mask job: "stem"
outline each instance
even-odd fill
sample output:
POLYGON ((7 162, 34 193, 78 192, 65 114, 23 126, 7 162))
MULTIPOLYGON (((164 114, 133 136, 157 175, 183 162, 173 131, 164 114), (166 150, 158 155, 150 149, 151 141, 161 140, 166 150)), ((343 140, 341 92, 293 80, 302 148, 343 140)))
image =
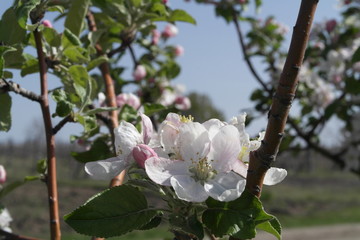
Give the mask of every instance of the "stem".
POLYGON ((41 93, 41 99, 42 99, 40 103, 44 122, 46 138, 47 150, 47 163, 48 167, 47 180, 48 195, 49 201, 50 223, 51 237, 52 240, 60 240, 61 236, 59 216, 58 202, 57 181, 56 165, 55 146, 55 136, 53 133, 51 118, 49 107, 48 94, 47 71, 47 66, 45 60, 45 56, 42 50, 42 35, 40 31, 34 30, 34 35, 39 64, 40 75, 41 93))
POLYGON ((6 81, 5 79, 1 78, 0 79, 0 90, 8 92, 13 92, 22 96, 28 99, 36 102, 41 103, 42 99, 41 96, 40 96, 35 93, 20 87, 20 85, 11 81, 6 81))
POLYGON ((74 120, 72 116, 73 115, 69 115, 64 118, 53 128, 52 132, 55 136, 57 133, 57 132, 61 130, 61 128, 65 126, 67 124, 65 123, 71 122, 75 121, 74 120))
POLYGON ((39 240, 39 239, 31 237, 18 235, 10 232, 5 231, 1 229, 0 230, 0 236, 4 236, 5 238, 3 239, 14 240, 39 240))
POLYGON ((265 83, 255 69, 251 61, 250 60, 248 53, 247 55, 247 50, 245 44, 243 35, 241 30, 240 25, 238 21, 238 17, 237 13, 233 10, 233 21, 235 25, 237 33, 239 38, 240 44, 242 51, 244 59, 250 70, 252 74, 255 78, 266 91, 270 93, 271 92, 269 88, 267 87, 265 83))
POLYGON ((273 98, 273 102, 268 115, 268 123, 264 139, 259 149, 250 153, 250 160, 247 178, 246 188, 257 197, 260 197, 264 177, 271 164, 275 159, 279 148, 285 127, 291 104, 295 95, 296 88, 298 81, 297 77, 302 63, 309 36, 311 26, 314 16, 318 0, 302 0, 296 24, 294 30, 288 54, 283 71, 280 78, 279 85, 273 98))

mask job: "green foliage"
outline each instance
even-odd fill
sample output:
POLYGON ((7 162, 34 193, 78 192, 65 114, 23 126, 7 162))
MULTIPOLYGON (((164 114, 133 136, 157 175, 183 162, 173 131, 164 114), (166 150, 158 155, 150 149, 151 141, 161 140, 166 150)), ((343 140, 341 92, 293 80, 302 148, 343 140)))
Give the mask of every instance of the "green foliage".
POLYGON ((203 239, 204 237, 204 230, 202 225, 198 219, 196 212, 195 213, 190 215, 191 216, 183 216, 175 214, 171 215, 169 220, 172 229, 191 236, 196 236, 198 240, 199 239, 203 239))
POLYGON ((7 93, 1 93, 0 91, 0 103, 1 101, 0 108, 0 131, 4 131, 6 132, 10 130, 11 126, 11 109, 12 101, 10 95, 7 93))
MULTIPOLYGON (((30 13, 34 10, 40 14, 40 15, 43 14, 42 11, 42 9, 35 9, 37 5, 41 4, 41 0, 19 0, 21 1, 17 1, 15 8, 17 20, 19 25, 24 29, 29 29, 29 27, 32 28, 33 26, 27 24, 28 20, 29 16, 30 18, 30 13)), ((41 18, 41 16, 35 16, 33 17, 37 17, 41 18)), ((39 19, 35 19, 33 20, 37 20, 39 19)))
POLYGON ((4 13, 0 22, 0 32, 3 33, 7 33, 5 34, 0 34, 0 42, 10 45, 23 42, 25 38, 26 32, 26 30, 21 27, 18 23, 17 18, 15 12, 13 8, 9 8, 4 13))
POLYGON ((254 238, 256 234, 256 228, 260 223, 262 225, 259 227, 275 235, 280 239, 281 229, 278 224, 278 221, 271 221, 275 218, 264 211, 260 200, 245 190, 239 199, 229 202, 219 202, 210 198, 206 201, 208 208, 203 214, 202 218, 204 223, 212 232, 215 236, 220 237, 227 235, 233 236, 234 238, 249 239, 254 238), (268 222, 271 224, 263 224, 268 222))
POLYGON ((109 158, 113 156, 113 154, 110 149, 107 143, 107 136, 103 137, 100 137, 93 141, 89 150, 88 151, 80 152, 72 152, 71 155, 78 161, 84 163, 92 161, 101 160, 109 158))
POLYGON ((7 52, 11 52, 16 51, 16 49, 12 47, 6 46, 0 46, 0 78, 4 77, 3 76, 3 70, 5 66, 5 61, 4 56, 7 52))
POLYGON ((108 237, 119 236, 131 231, 138 229, 148 224, 158 213, 156 210, 149 207, 143 194, 135 188, 129 186, 124 185, 116 187, 110 188, 88 200, 85 204, 64 217, 65 222, 78 232, 85 235, 101 237, 108 237))
POLYGON ((83 28, 85 18, 90 2, 90 0, 75 0, 71 1, 71 6, 67 14, 67 17, 65 21, 65 27, 71 31, 71 33, 78 37, 80 36, 81 31, 83 28))

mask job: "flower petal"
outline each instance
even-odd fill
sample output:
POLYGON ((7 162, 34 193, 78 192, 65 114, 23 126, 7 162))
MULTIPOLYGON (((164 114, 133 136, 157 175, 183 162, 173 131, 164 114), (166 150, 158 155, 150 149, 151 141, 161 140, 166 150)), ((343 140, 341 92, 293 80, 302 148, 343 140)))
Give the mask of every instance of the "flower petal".
POLYGON ((96 179, 100 179, 104 180, 111 179, 116 176, 120 173, 129 165, 127 161, 124 161, 124 160, 117 157, 115 157, 104 160, 89 162, 85 164, 85 170, 92 178, 96 179))
POLYGON ((221 173, 216 176, 216 178, 205 183, 204 187, 206 192, 213 198, 219 201, 231 201, 237 199, 241 195, 245 188, 246 182, 246 180, 240 176, 233 172, 228 172, 230 173, 221 173))
POLYGON ((287 172, 285 169, 279 168, 271 167, 266 173, 263 184, 266 185, 274 185, 281 182, 287 176, 287 172))
POLYGON ((197 162, 201 159, 206 157, 210 150, 210 142, 209 135, 207 131, 204 126, 199 123, 195 122, 190 122, 183 124, 180 128, 179 139, 179 143, 180 153, 184 161, 197 162))
POLYGON ((221 127, 225 126, 225 123, 217 119, 210 119, 202 124, 207 130, 209 132, 209 136, 211 140, 218 132, 221 127))
POLYGON ((247 175, 248 165, 247 165, 243 162, 241 160, 237 160, 237 162, 236 160, 232 166, 232 170, 240 175, 245 178, 247 177, 247 175))
POLYGON ((127 157, 131 152, 134 147, 138 144, 143 143, 141 134, 138 131, 135 127, 135 126, 130 123, 123 121, 122 120, 119 126, 119 127, 114 129, 115 140, 116 154, 118 156, 127 157))
POLYGON ((176 160, 172 160, 165 158, 157 157, 153 157, 148 159, 145 161, 145 168, 146 172, 151 180, 158 184, 168 186, 170 186, 170 178, 175 175, 184 175, 188 174, 188 164, 183 161, 176 160))
POLYGON ((213 168, 221 172, 227 172, 231 170, 235 161, 237 161, 237 158, 241 150, 239 133, 235 127, 231 125, 226 126, 222 127, 212 140, 211 150, 209 155, 209 159, 213 161, 212 164, 213 168))
POLYGON ((176 145, 179 132, 179 129, 175 126, 169 122, 162 125, 160 131, 160 143, 164 150, 167 154, 171 153, 176 154, 179 152, 178 148, 176 145))
POLYGON ((205 192, 204 187, 199 183, 201 182, 196 182, 191 176, 187 175, 176 175, 172 177, 171 178, 171 184, 174 189, 176 194, 178 198, 189 202, 203 202, 208 198, 208 194, 205 192))
POLYGON ((153 126, 151 121, 149 117, 144 114, 142 114, 140 115, 142 120, 141 124, 142 128, 142 133, 143 141, 146 145, 147 144, 149 143, 153 133, 153 126))

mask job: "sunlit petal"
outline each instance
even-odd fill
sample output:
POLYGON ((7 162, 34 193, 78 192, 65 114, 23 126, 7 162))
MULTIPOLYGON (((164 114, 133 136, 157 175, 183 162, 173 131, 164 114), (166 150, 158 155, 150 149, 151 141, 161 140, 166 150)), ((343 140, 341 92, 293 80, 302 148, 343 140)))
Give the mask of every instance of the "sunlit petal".
POLYGON ((176 175, 172 177, 171 178, 171 184, 175 191, 175 192, 179 199, 180 199, 191 202, 201 202, 205 201, 208 197, 208 195, 205 191, 203 186, 198 182, 196 182, 193 178, 188 175, 176 175))
POLYGON ((279 168, 271 167, 266 173, 263 184, 268 185, 274 185, 281 182, 287 176, 287 172, 285 169, 279 168))
POLYGON ((92 178, 97 179, 102 179, 104 180, 111 179, 116 176, 121 172, 129 165, 127 161, 124 161, 124 160, 117 157, 113 157, 105 160, 95 161, 93 162, 89 162, 85 164, 85 170, 92 178))

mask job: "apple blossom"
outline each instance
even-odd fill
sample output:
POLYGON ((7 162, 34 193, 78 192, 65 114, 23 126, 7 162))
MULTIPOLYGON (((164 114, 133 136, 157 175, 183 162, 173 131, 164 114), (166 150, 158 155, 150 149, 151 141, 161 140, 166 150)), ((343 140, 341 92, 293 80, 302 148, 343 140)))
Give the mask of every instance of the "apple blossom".
POLYGON ((168 38, 173 37, 177 35, 179 31, 177 27, 176 26, 172 24, 168 24, 167 26, 166 24, 164 31, 163 30, 162 35, 164 38, 168 38))
POLYGON ((136 81, 139 81, 143 79, 144 77, 145 79, 146 73, 147 75, 146 68, 142 65, 137 65, 133 73, 133 76, 136 81))
MULTIPOLYGON (((92 177, 98 179, 110 179, 114 177, 124 170, 132 165, 136 161, 133 156, 135 154, 137 157, 139 153, 138 148, 134 154, 133 153, 134 148, 142 144, 149 144, 153 133, 153 129, 151 121, 145 114, 141 114, 141 122, 142 128, 140 133, 135 126, 130 123, 123 121, 120 124, 118 128, 114 129, 116 154, 116 157, 98 161, 89 162, 85 164, 85 171, 92 177)), ((148 156, 152 156, 150 153, 148 156)))
MULTIPOLYGON (((212 128, 210 125, 216 125, 217 121, 208 122, 207 126, 214 131, 208 131, 204 125, 195 122, 182 120, 181 123, 177 122, 178 118, 174 117, 174 131, 169 131, 170 135, 167 140, 171 139, 170 148, 166 145, 168 141, 162 141, 164 149, 173 150, 174 152, 168 154, 168 157, 155 157, 148 159, 145 163, 145 168, 148 175, 154 182, 163 185, 173 187, 178 198, 191 202, 204 202, 209 196, 220 201, 230 201, 239 197, 245 188, 245 179, 231 171, 233 163, 237 160, 237 156, 240 151, 240 141, 239 134, 235 127, 230 125, 226 125, 212 128)), ((167 126, 172 125, 171 121, 167 126)))
POLYGON ((180 110, 185 111, 183 110, 187 110, 191 108, 191 102, 189 98, 187 97, 182 96, 178 96, 175 100, 175 107, 180 110))
POLYGON ((160 38, 161 34, 160 33, 157 29, 153 29, 152 32, 152 39, 151 44, 154 45, 158 45, 160 38))
POLYGON ((174 50, 175 56, 182 56, 184 53, 184 48, 180 45, 176 45, 174 50))
POLYGON ((1 210, 0 208, 0 229, 1 229, 7 232, 12 232, 11 228, 10 227, 10 222, 13 220, 9 212, 6 208, 2 208, 1 210))
POLYGON ((6 182, 6 171, 4 167, 2 166, 4 165, 0 165, 0 184, 2 184, 6 182))
POLYGON ((126 104, 134 108, 134 109, 138 109, 140 106, 141 105, 139 97, 131 93, 122 93, 116 96, 116 100, 117 106, 121 108, 122 107, 126 104))
POLYGON ((53 26, 51 22, 52 21, 46 20, 44 20, 40 23, 42 24, 46 27, 51 28, 53 28, 53 26))
POLYGON ((145 168, 145 161, 150 158, 153 157, 157 157, 157 155, 154 150, 147 145, 143 144, 139 144, 133 148, 132 154, 136 163, 137 163, 139 167, 144 168, 145 168))

